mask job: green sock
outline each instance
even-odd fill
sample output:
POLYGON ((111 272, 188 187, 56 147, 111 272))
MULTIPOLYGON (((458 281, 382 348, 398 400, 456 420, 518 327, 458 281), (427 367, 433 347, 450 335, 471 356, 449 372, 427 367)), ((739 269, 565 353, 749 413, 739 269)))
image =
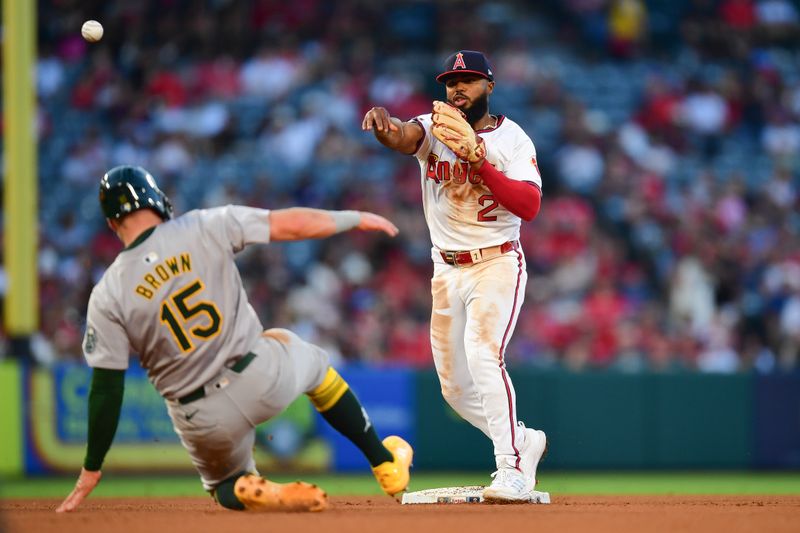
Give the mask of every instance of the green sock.
POLYGON ((367 458, 371 466, 375 467, 383 462, 392 461, 393 457, 380 440, 366 412, 353 392, 349 388, 334 405, 321 413, 328 423, 357 446, 367 458))
POLYGON ((228 509, 237 510, 244 510, 245 508, 241 501, 236 497, 234 492, 235 484, 239 477, 246 474, 246 472, 241 472, 225 480, 214 489, 213 494, 217 502, 222 506, 228 509))

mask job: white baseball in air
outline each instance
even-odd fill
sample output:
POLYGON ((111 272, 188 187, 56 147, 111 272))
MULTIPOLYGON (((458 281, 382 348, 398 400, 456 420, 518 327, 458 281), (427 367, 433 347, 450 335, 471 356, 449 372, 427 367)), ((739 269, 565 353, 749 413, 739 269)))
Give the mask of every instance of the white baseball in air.
POLYGON ((84 39, 89 42, 95 42, 99 41, 102 37, 104 32, 102 25, 97 21, 93 20, 89 20, 83 23, 81 30, 81 33, 84 39))

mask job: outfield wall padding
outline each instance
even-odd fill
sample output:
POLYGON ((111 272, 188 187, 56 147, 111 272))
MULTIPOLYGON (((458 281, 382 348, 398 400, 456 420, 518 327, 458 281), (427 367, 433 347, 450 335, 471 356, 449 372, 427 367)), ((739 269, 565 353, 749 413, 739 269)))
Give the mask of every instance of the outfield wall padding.
MULTIPOLYGON (((518 417, 530 426, 546 430, 549 440, 548 469, 695 469, 800 468, 800 375, 752 375, 573 373, 511 367, 510 372, 516 389, 518 417)), ((0 475, 70 473, 80 468, 85 448, 86 397, 91 371, 84 365, 66 362, 51 369, 21 367, 12 360, 0 365, 0 398, 4 407, 3 430, 0 434, 0 475)), ((369 411, 374 425, 382 436, 398 432, 410 440, 415 448, 414 464, 418 469, 491 471, 494 466, 491 442, 479 431, 460 419, 442 398, 434 370, 360 367, 340 368, 369 411)), ((280 417, 258 427, 256 462, 264 470, 363 471, 367 464, 356 448, 332 431, 303 396, 280 417)), ((140 368, 132 366, 126 377, 126 392, 118 434, 104 469, 149 472, 191 471, 189 460, 173 431, 162 402, 140 368)))
POLYGON ((800 377, 796 376, 780 375, 776 376, 765 376, 756 378, 754 401, 755 425, 751 433, 755 441, 755 462, 757 466, 772 468, 787 468, 800 469, 800 377))
MULTIPOLYGON (((510 371, 517 394, 517 415, 530 426, 543 429, 548 433, 550 444, 547 460, 549 467, 596 469, 798 467, 800 461, 800 376, 774 376, 683 374, 636 374, 544 372, 516 367, 510 371)), ((486 458, 488 445, 482 433, 454 415, 441 398, 438 381, 433 375, 418 375, 418 420, 416 464, 423 468, 452 469, 491 468, 491 461, 486 458)))

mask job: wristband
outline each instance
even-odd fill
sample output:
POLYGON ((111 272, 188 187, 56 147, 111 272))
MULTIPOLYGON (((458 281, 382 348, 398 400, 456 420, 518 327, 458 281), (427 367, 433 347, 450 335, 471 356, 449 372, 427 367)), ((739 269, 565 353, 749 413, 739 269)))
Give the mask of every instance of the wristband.
POLYGON ((335 233, 343 232, 354 228, 360 224, 361 220, 361 214, 359 211, 349 210, 344 211, 329 211, 329 213, 333 219, 336 227, 335 233))

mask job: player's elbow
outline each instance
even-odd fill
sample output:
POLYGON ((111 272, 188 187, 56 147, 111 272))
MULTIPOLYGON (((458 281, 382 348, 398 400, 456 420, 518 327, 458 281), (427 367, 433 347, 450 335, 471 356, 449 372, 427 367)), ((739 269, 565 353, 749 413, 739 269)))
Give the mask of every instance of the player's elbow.
POLYGON ((532 188, 533 192, 529 201, 524 206, 519 216, 526 222, 532 221, 539 213, 541 205, 541 191, 536 185, 532 184, 529 186, 532 188))
POLYGON ((540 210, 540 202, 537 201, 535 204, 528 205, 521 217, 521 218, 527 222, 532 221, 538 214, 540 210))
POLYGON ((520 218, 525 221, 528 222, 532 221, 537 215, 538 213, 538 208, 537 210, 531 209, 529 209, 524 211, 524 212, 520 214, 520 218))

